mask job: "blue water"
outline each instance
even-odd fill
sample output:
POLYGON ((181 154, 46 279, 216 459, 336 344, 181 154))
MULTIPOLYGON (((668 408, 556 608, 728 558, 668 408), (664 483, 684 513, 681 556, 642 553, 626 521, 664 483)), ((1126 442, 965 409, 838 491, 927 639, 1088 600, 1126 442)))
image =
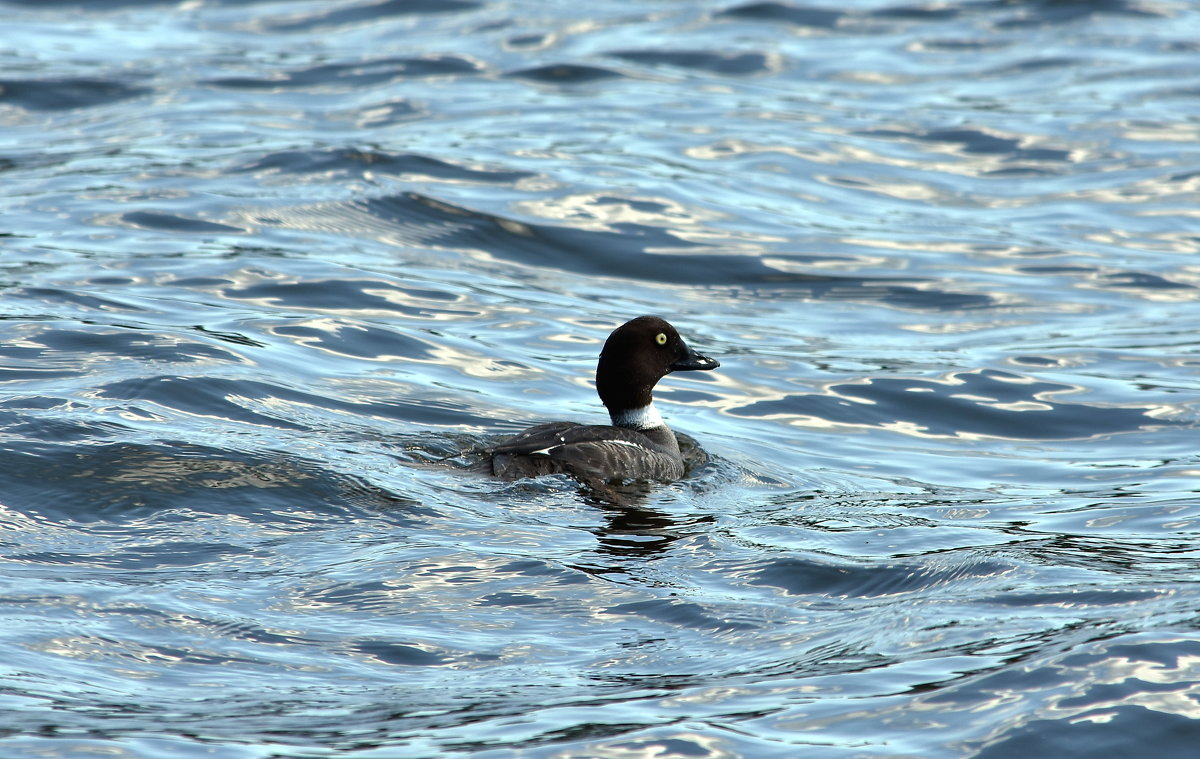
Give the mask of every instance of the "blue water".
POLYGON ((1196 757, 1200 726, 1200 6, 1180 0, 981 0, 959 3, 630 2, 4 0, 0 51, 0 757, 727 759, 1196 757), (598 501, 566 478, 501 483, 470 472, 472 450, 529 424, 556 419, 605 420, 590 380, 600 344, 614 326, 640 313, 661 313, 721 369, 668 377, 657 396, 661 413, 709 456, 685 481, 654 488, 623 508, 598 501))

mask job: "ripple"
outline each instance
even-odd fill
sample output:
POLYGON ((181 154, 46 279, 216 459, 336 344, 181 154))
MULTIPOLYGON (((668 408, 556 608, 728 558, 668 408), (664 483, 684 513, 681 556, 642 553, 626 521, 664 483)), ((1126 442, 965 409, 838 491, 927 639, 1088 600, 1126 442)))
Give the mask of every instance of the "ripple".
MULTIPOLYGON (((1020 4, 1013 15, 996 23, 998 29, 1022 29, 1028 27, 1075 23, 1098 16, 1118 16, 1132 18, 1147 18, 1162 17, 1163 13, 1143 3, 1126 0, 1100 0, 1096 2, 1090 2, 1086 0, 1036 0, 1020 4)), ((999 7, 1006 7, 1008 3, 994 3, 999 7)))
POLYGON ((206 81, 209 85, 239 89, 300 89, 325 86, 346 86, 363 87, 380 85, 400 80, 417 77, 454 76, 478 73, 479 67, 474 62, 452 55, 433 55, 425 57, 413 57, 377 58, 351 62, 325 64, 297 70, 279 72, 267 77, 220 77, 206 81))
POLYGON ((701 71, 729 76, 747 76, 765 73, 772 68, 770 57, 761 53, 719 53, 704 51, 625 50, 607 53, 612 56, 635 63, 652 66, 667 66, 701 71))
POLYGON ((966 154, 981 155, 1004 155, 1010 160, 1054 161, 1063 162, 1072 160, 1071 151, 1043 148, 1027 148, 1022 146, 1022 140, 989 133, 985 130, 975 129, 941 129, 925 131, 911 131, 880 129, 874 129, 860 133, 866 136, 906 139, 960 146, 961 151, 966 154))
POLYGON ((696 629, 723 632, 741 631, 758 629, 759 625, 714 616, 706 611, 701 605, 671 600, 653 600, 618 605, 604 610, 604 613, 614 615, 637 615, 656 621, 696 629))
POLYGON ((564 270, 583 275, 616 277, 681 285, 700 285, 717 287, 754 286, 764 298, 798 295, 818 299, 875 301, 906 308, 939 310, 985 308, 995 304, 987 294, 947 292, 917 277, 898 279, 841 276, 793 272, 781 267, 793 261, 803 264, 812 261, 809 257, 775 253, 768 259, 753 255, 725 254, 687 240, 666 228, 638 223, 619 223, 611 230, 592 230, 566 226, 533 223, 486 213, 415 193, 273 212, 273 217, 257 216, 256 222, 301 228, 333 229, 345 234, 374 234, 404 245, 428 245, 467 252, 485 249, 491 257, 530 267, 564 270))
MULTIPOLYGON (((61 308, 64 305, 78 307, 87 311, 112 312, 142 312, 146 310, 140 306, 111 297, 107 297, 83 290, 52 287, 27 287, 8 291, 6 294, 11 297, 23 297, 61 308)), ((29 350, 30 346, 13 349, 17 352, 7 355, 18 355, 29 350)))
POLYGON ((28 350, 34 350, 33 346, 40 346, 38 354, 62 360, 66 354, 81 354, 91 357, 102 356, 136 358, 173 363, 183 363, 217 361, 241 363, 242 359, 236 354, 216 346, 188 340, 183 338, 151 333, 141 330, 104 331, 98 330, 49 329, 40 332, 29 340, 28 350))
POLYGON ((923 591, 953 583, 961 589, 961 583, 966 580, 981 580, 1007 574, 1014 568, 1010 565, 984 560, 970 560, 947 568, 921 565, 859 566, 793 559, 781 559, 745 572, 751 585, 764 585, 778 588, 788 595, 821 596, 840 598, 879 598, 923 591))
POLYGON ((514 78, 523 79, 545 84, 578 85, 625 77, 622 73, 601 67, 577 64, 562 63, 560 64, 551 64, 513 71, 506 75, 514 78))
POLYGON ((208 234, 213 233, 224 233, 245 234, 248 230, 224 224, 159 212, 138 211, 123 214, 120 219, 131 226, 147 229, 160 229, 180 232, 208 234))
POLYGON ((224 288, 221 293, 228 298, 253 302, 264 305, 316 310, 328 313, 345 312, 366 313, 374 311, 391 312, 416 317, 424 317, 432 314, 469 315, 475 312, 441 308, 434 304, 456 302, 456 296, 437 290, 406 287, 381 279, 348 280, 344 279, 308 279, 303 281, 283 282, 265 282, 239 287, 224 288))
POLYGON ((116 80, 89 78, 61 78, 57 79, 0 79, 0 103, 10 103, 32 111, 54 111, 96 107, 112 104, 146 95, 153 91, 149 88, 127 84, 116 80))
MULTIPOLYGON (((172 562, 171 554, 178 548, 184 554, 195 553, 188 561, 206 561, 209 541, 181 540, 176 548, 162 548, 164 540, 172 542, 164 525, 194 522, 196 515, 211 514, 224 518, 234 514, 266 520, 282 528, 312 529, 325 521, 319 514, 346 516, 346 506, 362 499, 345 497, 362 489, 357 484, 315 467, 311 462, 275 455, 212 449, 189 443, 134 444, 115 440, 106 444, 93 437, 92 444, 82 448, 68 444, 44 444, 37 451, 39 465, 36 472, 12 468, 19 458, 10 451, 0 453, 8 462, 7 507, 42 516, 63 524, 91 524, 108 519, 117 525, 116 534, 126 535, 136 544, 114 561, 172 562), (135 515, 156 514, 161 523, 144 535, 139 533, 135 515), (64 495, 81 488, 92 488, 90 498, 71 498, 64 495), (298 499, 308 507, 295 508, 298 499), (321 496, 315 501, 303 494, 321 496)), ((230 552, 248 556, 254 555, 227 541, 217 541, 214 557, 230 552)), ((64 563, 74 563, 74 550, 61 558, 64 563)), ((94 554, 97 561, 109 561, 108 552, 94 554)))
POLYGON ((332 27, 375 22, 382 18, 425 14, 456 13, 474 10, 482 7, 482 3, 471 0, 384 0, 380 2, 353 4, 346 7, 299 17, 291 20, 269 22, 267 28, 273 31, 294 33, 298 32, 319 31, 332 27))
POLYGON ((96 396, 103 399, 141 401, 189 415, 295 431, 312 429, 299 409, 308 408, 347 413, 382 419, 408 420, 427 425, 456 426, 467 424, 486 426, 491 420, 470 414, 468 404, 447 403, 420 399, 368 402, 349 402, 261 382, 217 378, 154 376, 110 383, 96 390, 96 396))
POLYGON ((744 20, 781 22, 798 26, 822 29, 835 29, 849 14, 845 12, 828 9, 775 2, 756 2, 732 7, 720 12, 717 16, 744 20))
POLYGON ((258 173, 319 174, 325 176, 359 176, 369 173, 416 179, 432 179, 452 181, 509 183, 535 176, 529 172, 497 170, 475 169, 416 154, 392 154, 374 151, 324 149, 309 151, 289 151, 271 154, 242 167, 240 171, 258 173))
POLYGON ((357 652, 385 664, 403 666, 446 666, 454 663, 454 659, 444 653, 429 650, 423 647, 384 641, 364 641, 354 646, 357 652))
POLYGON ((873 426, 918 436, 974 438, 980 436, 1013 440, 1054 440, 1083 439, 1164 426, 1176 426, 1187 423, 1161 418, 1161 408, 1065 402, 1058 397, 1066 393, 1077 392, 1080 388, 994 370, 957 373, 943 380, 880 378, 830 386, 824 395, 788 394, 776 400, 761 401, 729 410, 733 415, 772 418, 789 417, 836 424, 873 426))
POLYGON ((167 542, 116 553, 94 554, 65 554, 44 552, 12 555, 12 560, 20 562, 35 562, 41 564, 64 564, 105 569, 148 571, 170 567, 193 567, 204 564, 225 562, 232 556, 249 554, 247 550, 240 547, 226 544, 167 542))

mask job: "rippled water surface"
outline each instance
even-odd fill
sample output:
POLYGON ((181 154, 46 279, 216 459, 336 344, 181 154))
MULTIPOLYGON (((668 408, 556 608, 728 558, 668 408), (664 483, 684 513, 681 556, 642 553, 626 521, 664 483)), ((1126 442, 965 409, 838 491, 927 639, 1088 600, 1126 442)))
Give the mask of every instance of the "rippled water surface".
POLYGON ((978 0, 953 4, 874 0, 815 6, 777 2, 404 0, 317 2, 0 0, 0 267, 0 702, 3 757, 488 757, 567 759, 1194 757, 1200 737, 1200 381, 1200 5, 1180 0, 978 0), (598 348, 613 326, 644 312, 664 315, 721 369, 668 377, 657 394, 664 417, 708 453, 690 477, 614 507, 561 478, 500 482, 470 472, 473 451, 528 424, 554 419, 604 422, 591 380, 598 348))

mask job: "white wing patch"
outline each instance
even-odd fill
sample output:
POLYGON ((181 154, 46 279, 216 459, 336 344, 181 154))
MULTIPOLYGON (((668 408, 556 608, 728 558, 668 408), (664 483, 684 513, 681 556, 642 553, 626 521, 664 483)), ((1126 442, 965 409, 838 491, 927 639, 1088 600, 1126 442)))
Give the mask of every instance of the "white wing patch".
POLYGON ((603 443, 618 445, 622 445, 649 451, 651 450, 645 446, 633 441, 618 439, 613 439, 609 440, 597 441, 598 443, 605 444, 603 443))
MULTIPOLYGON (((617 445, 630 447, 646 451, 652 453, 656 453, 653 450, 635 441, 620 439, 603 439, 597 440, 582 441, 576 444, 613 445, 617 445)), ((544 455, 549 456, 554 451, 568 444, 562 435, 558 435, 559 443, 544 448, 529 452, 529 455, 544 455)))
POLYGON ((550 455, 550 453, 566 444, 565 436, 558 434, 558 443, 539 450, 532 451, 527 455, 550 455))

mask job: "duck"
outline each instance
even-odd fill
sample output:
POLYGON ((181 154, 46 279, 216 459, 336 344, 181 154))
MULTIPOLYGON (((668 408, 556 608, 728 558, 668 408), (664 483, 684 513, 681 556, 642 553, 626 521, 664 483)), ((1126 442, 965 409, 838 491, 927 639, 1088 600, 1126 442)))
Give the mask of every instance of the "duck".
POLYGON ((541 423, 496 444, 490 451, 491 474, 506 480, 565 473, 586 484, 633 480, 640 481, 669 482, 682 478, 687 471, 678 440, 654 406, 652 392, 660 379, 673 372, 714 370, 721 362, 692 350, 670 323, 658 316, 645 315, 626 322, 610 333, 600 354, 595 375, 597 394, 609 413, 611 425, 593 425, 564 421, 541 423))

